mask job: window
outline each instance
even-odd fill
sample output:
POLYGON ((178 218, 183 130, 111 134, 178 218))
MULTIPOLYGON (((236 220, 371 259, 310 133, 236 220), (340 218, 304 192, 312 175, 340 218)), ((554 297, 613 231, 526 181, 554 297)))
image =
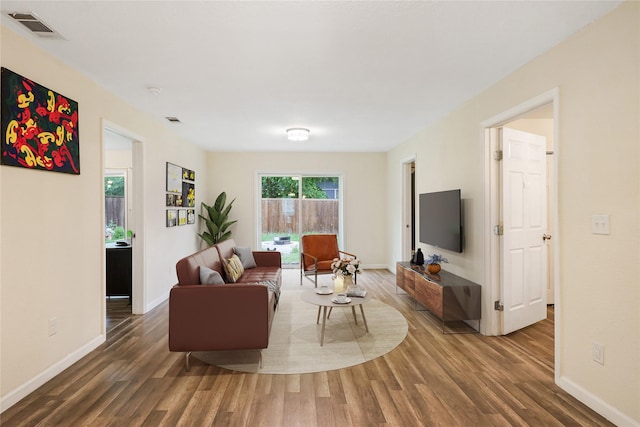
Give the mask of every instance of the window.
POLYGON ((127 181, 125 172, 109 172, 105 174, 104 190, 105 198, 105 242, 107 243, 128 238, 127 227, 127 181))
POLYGON ((273 250, 281 252, 283 266, 295 267, 299 265, 300 252, 299 243, 301 234, 320 233, 334 233, 341 237, 341 178, 336 176, 268 175, 260 175, 260 205, 259 226, 260 244, 262 250, 273 250))

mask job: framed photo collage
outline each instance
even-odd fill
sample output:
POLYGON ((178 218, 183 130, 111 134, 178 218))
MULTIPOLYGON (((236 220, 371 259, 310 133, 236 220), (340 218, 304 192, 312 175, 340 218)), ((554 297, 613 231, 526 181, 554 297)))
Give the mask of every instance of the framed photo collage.
POLYGON ((166 167, 166 227, 180 226, 195 223, 195 171, 167 162, 166 167))

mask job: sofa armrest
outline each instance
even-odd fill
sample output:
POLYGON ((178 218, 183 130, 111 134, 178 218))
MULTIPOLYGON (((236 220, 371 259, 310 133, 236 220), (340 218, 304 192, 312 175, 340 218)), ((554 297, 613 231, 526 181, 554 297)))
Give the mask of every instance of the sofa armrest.
POLYGON ((271 319, 268 289, 264 285, 241 284, 229 284, 227 285, 178 285, 171 288, 169 302, 169 350, 174 351, 207 351, 267 348, 271 319))
POLYGON ((276 251, 253 251, 254 258, 258 267, 276 267, 281 268, 281 253, 276 251))

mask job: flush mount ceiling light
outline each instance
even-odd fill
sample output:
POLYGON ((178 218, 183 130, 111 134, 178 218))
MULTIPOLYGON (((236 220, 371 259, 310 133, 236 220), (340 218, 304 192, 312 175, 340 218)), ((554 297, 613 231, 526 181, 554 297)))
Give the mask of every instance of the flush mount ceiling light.
POLYGON ((157 87, 153 86, 148 86, 147 89, 150 93, 154 95, 158 95, 162 92, 162 88, 157 87))
POLYGON ((303 128, 291 128, 286 130, 287 135, 289 140, 294 141, 303 141, 308 140, 310 132, 309 129, 303 128))

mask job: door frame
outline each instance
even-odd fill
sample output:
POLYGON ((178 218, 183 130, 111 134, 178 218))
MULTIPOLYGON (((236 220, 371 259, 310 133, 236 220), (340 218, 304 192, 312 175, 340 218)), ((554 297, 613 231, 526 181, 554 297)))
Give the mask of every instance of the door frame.
MULTIPOLYGON (((146 312, 145 264, 144 227, 145 223, 144 218, 145 195, 144 197, 143 139, 134 133, 103 118, 102 123, 101 143, 102 147, 102 176, 101 185, 104 186, 105 166, 105 151, 104 132, 109 131, 131 140, 132 144, 132 169, 130 178, 132 182, 131 191, 131 210, 132 214, 128 219, 129 228, 135 233, 135 241, 132 245, 132 314, 142 314, 146 312)), ((102 275, 102 311, 101 315, 103 327, 103 333, 106 337, 106 297, 106 256, 103 250, 102 275)), ((101 211, 103 225, 105 221, 105 208, 103 197, 101 211)), ((101 243, 104 247, 104 236, 101 243)))
POLYGON ((401 243, 402 247, 401 246, 402 261, 408 261, 412 256, 412 237, 410 233, 413 233, 415 238, 416 229, 409 227, 406 226, 412 222, 412 211, 411 207, 412 199, 412 195, 415 199, 415 191, 411 194, 412 190, 411 181, 411 166, 414 165, 414 173, 417 173, 417 162, 416 155, 414 154, 402 160, 401 159, 402 183, 402 218, 400 226, 401 243), (409 228, 409 232, 406 229, 409 228))
POLYGON ((558 174, 558 155, 560 147, 558 135, 559 125, 559 88, 556 87, 529 100, 481 122, 480 127, 484 172, 484 285, 482 306, 483 312, 482 333, 486 335, 502 335, 502 313, 494 309, 494 301, 499 301, 501 296, 500 279, 501 268, 500 259, 500 238, 494 234, 494 226, 499 225, 500 213, 500 194, 499 167, 498 162, 494 160, 494 153, 497 149, 497 135, 496 128, 517 119, 538 108, 548 104, 553 104, 554 136, 554 152, 553 161, 554 176, 553 187, 554 199, 551 214, 555 220, 552 241, 554 256, 554 278, 555 320, 554 324, 555 342, 555 366, 559 366, 560 344, 562 340, 560 324, 561 298, 559 290, 561 284, 559 280, 561 267, 558 261, 560 242, 560 237, 558 231, 558 202, 557 198, 558 174))

